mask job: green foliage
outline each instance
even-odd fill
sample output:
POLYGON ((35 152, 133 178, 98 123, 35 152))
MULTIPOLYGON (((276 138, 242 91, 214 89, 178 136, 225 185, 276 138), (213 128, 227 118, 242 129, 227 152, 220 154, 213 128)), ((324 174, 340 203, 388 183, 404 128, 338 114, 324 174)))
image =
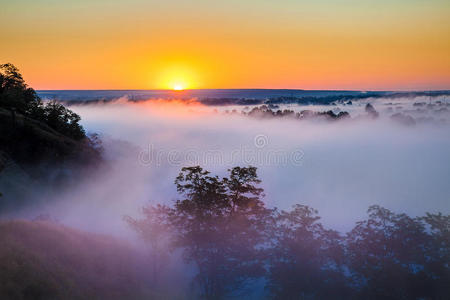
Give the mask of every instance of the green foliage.
POLYGON ((140 220, 127 218, 128 223, 153 245, 153 249, 163 252, 170 247, 181 249, 187 262, 195 264, 198 272, 194 279, 204 299, 218 299, 237 295, 246 291, 253 279, 264 278, 269 296, 276 299, 445 299, 450 293, 449 285, 450 275, 450 215, 428 214, 424 217, 412 218, 404 214, 397 214, 379 206, 370 206, 368 219, 360 222, 345 236, 323 226, 316 210, 304 205, 296 205, 289 211, 268 210, 262 201, 263 189, 258 187, 260 181, 254 167, 229 169, 229 176, 221 179, 198 166, 184 168, 174 182, 182 198, 177 200, 172 207, 158 205, 144 209, 145 218, 140 220))
POLYGON ((81 120, 80 116, 68 109, 63 105, 55 101, 49 101, 43 108, 44 119, 49 126, 53 128, 59 132, 76 140, 80 140, 86 136, 84 130, 79 123, 80 119, 81 120))
POLYGON ((449 259, 450 248, 448 243, 449 239, 450 216, 428 214, 422 218, 412 218, 404 214, 397 214, 378 206, 371 206, 368 211, 369 219, 357 223, 353 230, 349 232, 346 239, 348 262, 362 294, 368 299, 408 299, 427 298, 440 299, 446 294, 450 294, 450 289, 448 283, 450 278, 449 259))
POLYGON ((18 69, 13 65, 8 63, 0 65, 0 106, 11 111, 14 123, 15 114, 17 113, 29 118, 42 122, 46 124, 58 132, 66 136, 76 140, 80 140, 86 137, 85 133, 81 125, 79 124, 80 118, 77 114, 68 109, 61 104, 54 101, 44 104, 33 89, 27 86, 18 69))
POLYGON ((344 269, 344 252, 341 238, 337 231, 324 229, 316 210, 304 205, 295 205, 292 211, 282 211, 275 215, 276 224, 273 229, 272 236, 273 245, 270 250, 270 262, 268 288, 272 296, 276 299, 332 299, 347 299, 349 295, 349 289, 342 274, 344 269))
POLYGON ((31 88, 27 86, 18 70, 14 65, 8 63, 0 65, 0 106, 7 108, 14 109, 23 114, 31 113, 37 107, 42 104, 35 91, 31 88))
POLYGON ((176 230, 175 244, 183 249, 186 260, 196 264, 199 272, 195 279, 206 299, 218 299, 240 291, 249 280, 259 277, 264 273, 260 259, 262 254, 260 248, 264 242, 263 238, 265 219, 270 214, 259 197, 264 190, 255 186, 260 183, 254 167, 243 168, 237 167, 229 170, 229 177, 220 179, 216 176, 210 176, 208 172, 198 167, 183 168, 176 180, 177 189, 185 198, 176 202, 170 218, 176 230))
POLYGON ((185 260, 189 263, 193 263, 197 268, 198 272, 194 282, 199 288, 204 299, 220 299, 226 296, 239 294, 248 282, 263 275, 264 269, 261 263, 263 256, 262 246, 265 241, 264 234, 267 223, 266 218, 270 217, 270 211, 264 207, 264 203, 260 200, 263 190, 255 185, 260 183, 254 167, 243 168, 237 167, 229 170, 229 177, 220 179, 197 166, 183 168, 175 181, 178 191, 184 198, 176 201, 173 207, 161 206, 144 208, 145 219, 139 220, 127 218, 128 223, 146 239, 152 243, 152 248, 156 250, 158 243, 164 243, 164 237, 170 236, 170 246, 182 250, 185 260))

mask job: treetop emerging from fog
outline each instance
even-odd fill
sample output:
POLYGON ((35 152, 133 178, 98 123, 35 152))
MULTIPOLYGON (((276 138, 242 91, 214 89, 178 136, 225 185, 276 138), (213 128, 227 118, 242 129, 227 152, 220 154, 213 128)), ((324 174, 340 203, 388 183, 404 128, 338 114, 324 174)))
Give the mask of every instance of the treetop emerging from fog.
POLYGON ((344 236, 334 230, 325 228, 320 221, 317 211, 307 206, 298 204, 288 211, 267 208, 262 200, 263 192, 255 167, 236 167, 229 170, 228 176, 221 179, 198 166, 183 168, 175 181, 178 191, 182 197, 171 206, 161 205, 144 207, 144 219, 126 217, 126 221, 152 246, 154 280, 164 268, 169 257, 166 249, 181 249, 186 262, 198 267, 194 281, 204 299, 223 299, 233 296, 242 296, 259 279, 264 278, 267 290, 274 299, 418 299, 422 298, 441 299, 450 292, 448 288, 450 250, 449 239, 450 217, 439 214, 428 214, 424 217, 411 218, 405 214, 397 214, 379 206, 371 206, 368 211, 369 218, 356 224, 354 228, 344 236))

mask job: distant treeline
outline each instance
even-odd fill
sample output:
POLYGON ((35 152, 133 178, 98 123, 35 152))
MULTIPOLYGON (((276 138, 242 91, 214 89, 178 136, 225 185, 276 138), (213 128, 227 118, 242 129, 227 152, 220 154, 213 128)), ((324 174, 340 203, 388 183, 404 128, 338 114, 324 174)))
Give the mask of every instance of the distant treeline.
POLYGON ((311 96, 301 97, 293 97, 286 96, 263 99, 234 98, 209 98, 199 99, 199 103, 200 102, 206 105, 216 106, 231 105, 260 105, 264 104, 269 105, 292 104, 307 105, 329 105, 336 102, 341 102, 350 103, 352 101, 370 98, 376 98, 383 97, 387 94, 375 92, 371 92, 358 95, 338 95, 315 97, 311 96))
MULTIPOLYGON (((278 106, 272 105, 262 105, 253 108, 248 112, 243 111, 239 112, 236 110, 229 111, 225 111, 226 114, 239 114, 245 116, 257 118, 267 119, 276 118, 291 118, 301 120, 321 119, 326 120, 339 120, 346 119, 350 118, 350 114, 344 110, 335 114, 332 110, 317 112, 310 110, 303 110, 299 112, 294 112, 296 111, 288 109, 280 110, 278 106)), ((375 110, 372 105, 368 104, 366 106, 366 111, 370 117, 378 118, 378 114, 375 110)))
MULTIPOLYGON (((355 95, 339 95, 317 96, 304 96, 300 97, 292 96, 286 96, 262 98, 209 97, 199 97, 196 101, 208 106, 220 106, 237 105, 241 106, 254 105, 275 105, 288 104, 311 105, 329 105, 336 103, 352 104, 352 101, 356 101, 369 98, 385 98, 392 99, 406 97, 413 97, 426 96, 433 97, 450 95, 450 91, 424 91, 422 92, 368 92, 355 95)), ((82 98, 78 97, 59 97, 56 92, 51 99, 70 105, 79 105, 88 104, 107 103, 118 99, 114 96, 87 96, 82 98)), ((134 102, 149 100, 149 96, 144 95, 136 96, 130 95, 127 101, 134 102)), ((181 95, 181 100, 191 101, 193 98, 183 98, 181 95)))
POLYGON ((264 284, 267 294, 274 299, 447 299, 450 294, 450 215, 430 214, 414 218, 402 213, 396 213, 379 206, 371 206, 368 210, 368 219, 356 223, 355 227, 344 235, 323 225, 317 211, 305 205, 296 205, 289 211, 267 208, 262 200, 264 195, 255 167, 236 167, 230 170, 228 177, 220 178, 197 166, 183 168, 175 181, 178 191, 183 197, 170 206, 161 205, 143 207, 144 219, 126 217, 126 221, 150 244, 153 252, 153 272, 156 279, 163 271, 170 257, 166 249, 180 249, 187 263, 196 266, 197 272, 194 281, 204 299, 221 299, 236 296, 243 297, 256 286, 264 284))

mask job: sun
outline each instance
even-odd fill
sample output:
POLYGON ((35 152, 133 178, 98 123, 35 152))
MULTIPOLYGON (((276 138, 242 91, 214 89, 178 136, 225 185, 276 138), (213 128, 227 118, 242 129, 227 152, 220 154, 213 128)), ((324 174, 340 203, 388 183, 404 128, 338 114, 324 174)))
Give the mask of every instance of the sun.
POLYGON ((180 91, 184 90, 184 86, 181 84, 174 84, 172 89, 176 91, 180 91))
POLYGON ((194 72, 194 68, 180 63, 168 66, 161 69, 161 73, 159 76, 159 82, 157 84, 160 88, 173 91, 181 91, 190 90, 196 88, 198 80, 196 73, 194 72))

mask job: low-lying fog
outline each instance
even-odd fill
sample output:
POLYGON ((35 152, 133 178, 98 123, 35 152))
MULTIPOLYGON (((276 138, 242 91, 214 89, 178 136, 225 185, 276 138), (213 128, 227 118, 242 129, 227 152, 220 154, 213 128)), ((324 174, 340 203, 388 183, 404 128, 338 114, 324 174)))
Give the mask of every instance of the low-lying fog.
MULTIPOLYGON (((315 107, 315 110, 344 110, 350 112, 352 119, 331 122, 321 121, 302 121, 286 118, 258 119, 247 116, 220 113, 228 107, 220 107, 218 112, 214 112, 215 107, 199 105, 194 102, 187 105, 174 101, 150 101, 133 103, 122 99, 112 103, 71 106, 82 118, 82 124, 88 131, 101 134, 104 140, 103 146, 111 167, 99 170, 76 187, 58 195, 46 195, 48 206, 39 209, 54 216, 64 223, 81 228, 120 235, 124 235, 130 230, 122 219, 123 215, 136 216, 142 206, 148 203, 169 203, 178 197, 173 181, 183 166, 200 165, 213 173, 220 175, 233 166, 256 165, 265 191, 267 205, 285 209, 296 203, 306 204, 318 210, 324 224, 343 231, 350 229, 356 221, 364 218, 367 208, 373 204, 378 204, 397 212, 404 212, 414 216, 428 212, 450 213, 450 186, 448 182, 450 175, 450 125, 435 108, 424 110, 430 102, 426 99, 365 100, 351 105, 315 107), (407 126, 393 122, 388 116, 400 110, 407 111, 411 114, 434 115, 439 123, 418 122, 416 126, 407 126), (377 119, 364 118, 364 105, 370 101, 381 116, 377 119), (420 101, 426 104, 412 106, 420 101), (60 201, 51 201, 56 197, 60 201)), ((306 108, 295 106, 296 112, 306 108)))

